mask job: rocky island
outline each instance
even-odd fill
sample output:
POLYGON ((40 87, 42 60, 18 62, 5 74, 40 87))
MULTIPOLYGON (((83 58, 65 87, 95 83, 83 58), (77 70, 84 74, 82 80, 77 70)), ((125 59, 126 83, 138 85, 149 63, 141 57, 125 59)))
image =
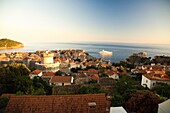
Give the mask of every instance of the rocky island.
POLYGON ((8 39, 4 38, 2 39, 0 39, 0 50, 11 49, 23 48, 24 46, 22 43, 8 39))

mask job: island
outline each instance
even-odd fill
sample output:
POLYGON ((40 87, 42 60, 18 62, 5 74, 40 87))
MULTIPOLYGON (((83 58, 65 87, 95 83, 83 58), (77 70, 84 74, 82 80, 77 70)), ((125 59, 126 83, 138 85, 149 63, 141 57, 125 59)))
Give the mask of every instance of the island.
POLYGON ((12 40, 4 38, 2 39, 0 39, 0 50, 11 49, 23 48, 24 46, 22 43, 12 40))

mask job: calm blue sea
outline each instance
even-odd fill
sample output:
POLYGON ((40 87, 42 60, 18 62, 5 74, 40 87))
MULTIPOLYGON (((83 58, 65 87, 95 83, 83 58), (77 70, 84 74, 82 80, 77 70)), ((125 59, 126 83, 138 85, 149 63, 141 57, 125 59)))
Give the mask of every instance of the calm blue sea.
POLYGON ((122 43, 24 43, 25 47, 21 49, 5 50, 1 50, 0 53, 7 52, 16 52, 20 51, 25 52, 34 52, 37 50, 58 50, 63 49, 61 50, 67 49, 71 49, 69 48, 76 49, 82 49, 88 52, 89 54, 98 58, 103 58, 109 60, 111 60, 111 62, 118 62, 122 60, 124 60, 129 56, 134 53, 141 52, 145 52, 149 53, 146 55, 149 57, 153 57, 157 55, 161 55, 170 56, 170 45, 158 45, 140 44, 122 43), (99 54, 99 51, 103 51, 101 50, 112 51, 113 53, 113 55, 109 57, 104 57, 99 54))

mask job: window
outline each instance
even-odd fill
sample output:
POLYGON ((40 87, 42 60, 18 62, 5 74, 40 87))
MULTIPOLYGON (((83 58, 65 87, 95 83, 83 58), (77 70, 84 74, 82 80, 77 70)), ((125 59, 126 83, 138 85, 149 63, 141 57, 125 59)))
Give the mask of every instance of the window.
POLYGON ((156 83, 153 83, 153 87, 155 84, 156 83))
POLYGON ((147 84, 143 84, 143 87, 146 88, 147 86, 147 84))
POLYGON ((146 80, 146 83, 148 83, 148 80, 146 80))

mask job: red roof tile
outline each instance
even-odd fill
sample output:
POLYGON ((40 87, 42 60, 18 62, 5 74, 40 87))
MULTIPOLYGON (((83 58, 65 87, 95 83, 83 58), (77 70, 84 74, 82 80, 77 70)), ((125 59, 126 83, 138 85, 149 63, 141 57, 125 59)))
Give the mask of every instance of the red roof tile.
POLYGON ((51 80, 49 81, 53 83, 56 82, 69 83, 71 83, 72 77, 73 76, 53 76, 51 80))
POLYGON ((42 72, 42 70, 35 70, 30 73, 32 74, 38 74, 42 72))
POLYGON ((169 81, 170 83, 170 78, 168 76, 160 77, 154 75, 146 74, 144 76, 149 79, 151 80, 164 81, 169 81))
POLYGON ((90 109, 94 109, 93 113, 106 113, 106 101, 105 94, 83 94, 81 95, 66 95, 40 96, 13 96, 11 97, 7 106, 5 110, 5 113, 88 113, 90 107, 87 105, 90 103, 94 103, 97 105, 93 108, 90 109))
POLYGON ((112 70, 109 70, 105 71, 105 73, 111 75, 109 76, 113 75, 117 75, 118 77, 118 73, 112 70))
POLYGON ((110 65, 108 64, 102 63, 101 66, 102 67, 106 67, 110 65))
POLYGON ((15 96, 15 94, 5 94, 7 93, 3 94, 2 93, 1 97, 6 97, 10 98, 11 96, 15 96))
POLYGON ((99 80, 99 78, 98 74, 93 74, 91 75, 92 79, 99 80))
POLYGON ((153 65, 155 66, 152 66, 152 70, 161 70, 163 69, 159 66, 157 65, 153 65))
POLYGON ((55 73, 53 72, 47 72, 42 75, 43 76, 55 76, 55 73))

